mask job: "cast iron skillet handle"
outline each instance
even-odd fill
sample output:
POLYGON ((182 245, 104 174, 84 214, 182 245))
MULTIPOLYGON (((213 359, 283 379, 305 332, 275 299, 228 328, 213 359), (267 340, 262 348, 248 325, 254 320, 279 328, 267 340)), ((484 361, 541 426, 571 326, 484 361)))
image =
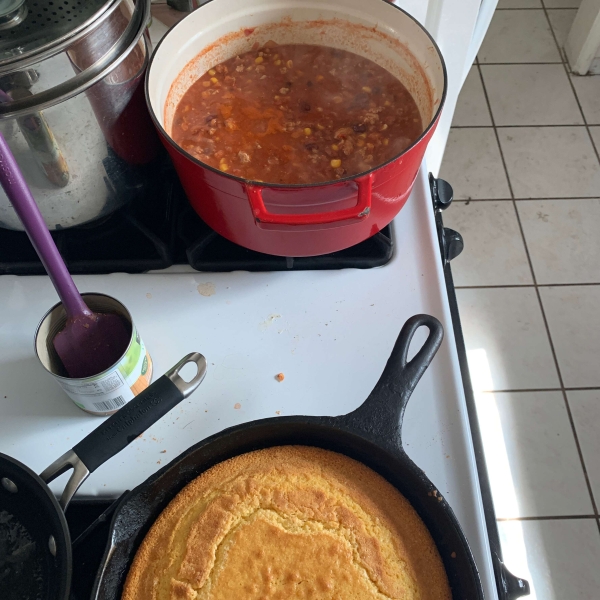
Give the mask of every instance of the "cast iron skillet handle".
POLYGON ((420 314, 409 318, 404 324, 383 372, 375 387, 365 402, 356 410, 342 417, 345 424, 354 430, 361 430, 371 438, 375 438, 382 444, 396 450, 401 449, 401 427, 405 409, 412 393, 425 371, 432 361, 443 340, 443 326, 434 316, 420 314), (409 347, 415 333, 422 325, 430 329, 427 339, 412 360, 407 361, 409 347))
POLYGON ((528 581, 517 577, 510 572, 500 558, 496 554, 495 557, 499 564, 499 584, 500 600, 516 600, 519 598, 530 594, 530 587, 528 581))
POLYGON ((65 510, 72 497, 86 478, 102 464, 122 450, 142 433, 193 392, 203 380, 207 369, 207 362, 201 353, 190 353, 171 369, 93 431, 80 442, 53 463, 39 475, 47 484, 70 468, 74 470, 60 499, 61 507, 65 510), (178 373, 188 363, 196 363, 197 373, 190 382, 184 381, 178 373))

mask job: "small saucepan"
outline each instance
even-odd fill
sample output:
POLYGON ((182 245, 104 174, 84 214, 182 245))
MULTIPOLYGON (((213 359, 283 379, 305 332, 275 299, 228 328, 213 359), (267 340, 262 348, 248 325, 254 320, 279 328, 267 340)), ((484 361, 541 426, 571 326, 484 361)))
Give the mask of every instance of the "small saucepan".
POLYGON ((161 41, 152 57, 146 78, 146 96, 151 116, 171 157, 191 204, 206 223, 224 237, 243 246, 263 253, 293 257, 312 256, 341 250, 365 240, 387 226, 407 201, 428 144, 435 130, 446 95, 447 79, 443 58, 432 37, 412 16, 385 0, 332 0, 320 2, 309 0, 209 0, 173 27, 161 41), (279 44, 310 44, 334 47, 366 57, 389 71, 403 83, 418 105, 424 129, 420 137, 398 155, 368 171, 323 183, 295 185, 270 184, 247 180, 221 171, 198 160, 176 144, 169 135, 176 107, 193 82, 215 65, 252 49, 255 44, 261 46, 271 40, 279 44))
POLYGON ((42 472, 39 476, 20 462, 0 453, 0 599, 5 600, 65 600, 69 598, 72 572, 71 539, 64 512, 72 497, 88 475, 124 448, 197 388, 206 374, 206 360, 200 353, 191 353, 175 366, 42 472), (72 467, 73 472, 58 502, 47 484, 72 467), (187 363, 196 363, 197 373, 191 381, 185 382, 178 373, 187 363))

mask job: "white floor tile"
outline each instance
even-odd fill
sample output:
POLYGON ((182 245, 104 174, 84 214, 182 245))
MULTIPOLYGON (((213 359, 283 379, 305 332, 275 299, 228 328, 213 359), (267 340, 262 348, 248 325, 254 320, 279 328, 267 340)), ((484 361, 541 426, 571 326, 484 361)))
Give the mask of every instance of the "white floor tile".
POLYGON ((497 9, 521 9, 538 8, 542 8, 541 0, 499 0, 497 5, 497 9))
POLYGON ((452 264, 454 283, 458 286, 504 285, 528 284, 533 282, 513 203, 509 201, 493 202, 454 202, 443 216, 445 226, 451 227, 462 234, 465 244, 465 248, 462 253, 452 264))
POLYGON ((569 79, 562 64, 550 64, 514 65, 481 65, 482 72, 496 126, 511 125, 575 125, 584 123, 577 101, 570 84, 569 79))
POLYGON ((584 390, 580 391, 568 391, 567 395, 581 448, 587 472, 596 502, 600 501, 600 390, 584 390))
POLYGON ((596 125, 600 124, 600 75, 581 76, 571 75, 575 90, 585 116, 586 120, 589 125, 596 125))
POLYGON ((476 395, 477 409, 497 518, 511 518, 578 515, 588 515, 594 513, 562 392, 522 392, 518 393, 480 393, 476 395))
POLYGON ((587 132, 584 127, 522 127, 520 128, 500 128, 498 133, 514 194, 518 198, 557 198, 596 197, 600 196, 600 166, 587 132))
POLYGON ((544 5, 547 9, 558 8, 579 8, 580 4, 581 4, 581 0, 543 0, 544 5))
POLYGON ((599 153, 600 151, 600 126, 595 126, 597 127, 590 127, 590 132, 594 142, 596 148, 599 153))
POLYGON ((479 288, 475 289, 457 289, 457 295, 469 363, 471 377, 475 390, 483 391, 556 388, 559 384, 549 342, 537 296, 533 288, 479 288))
POLYGON ((527 245, 536 278, 538 284, 600 283, 600 236, 598 236, 598 224, 600 224, 600 199, 518 201, 517 206, 527 245))
POLYGON ((441 169, 440 176, 448 181, 453 187, 456 199, 467 199, 476 198, 487 199, 510 198, 510 193, 495 134, 492 128, 475 128, 471 129, 451 129, 441 169))
POLYGON ((461 91, 453 118, 452 126, 491 126, 492 124, 479 72, 477 66, 472 66, 461 91))
POLYGON ((500 10, 495 13, 478 55, 481 63, 534 63, 561 62, 561 57, 559 53, 543 10, 500 10))
POLYGON ((563 48, 573 22, 577 13, 577 9, 553 9, 547 11, 551 26, 556 38, 558 44, 560 48, 563 48))
POLYGON ((543 304, 563 381, 566 387, 600 387, 600 309, 600 286, 566 286, 564 287, 541 287, 540 291, 543 304))
POLYGON ((600 587, 600 536, 595 519, 575 519, 571 520, 511 521, 498 522, 504 559, 509 570, 520 577, 526 578, 530 583, 532 590, 530 596, 526 596, 527 600, 597 600, 600 587))

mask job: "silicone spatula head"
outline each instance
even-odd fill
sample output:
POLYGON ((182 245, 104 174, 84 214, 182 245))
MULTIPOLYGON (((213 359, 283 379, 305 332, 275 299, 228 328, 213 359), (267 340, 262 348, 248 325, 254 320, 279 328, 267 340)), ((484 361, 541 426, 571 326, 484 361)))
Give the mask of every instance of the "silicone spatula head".
POLYGON ((93 313, 78 315, 73 318, 69 318, 64 328, 54 338, 53 345, 70 378, 84 378, 99 374, 111 367, 119 360, 128 346, 130 339, 130 331, 121 317, 115 314, 93 313))

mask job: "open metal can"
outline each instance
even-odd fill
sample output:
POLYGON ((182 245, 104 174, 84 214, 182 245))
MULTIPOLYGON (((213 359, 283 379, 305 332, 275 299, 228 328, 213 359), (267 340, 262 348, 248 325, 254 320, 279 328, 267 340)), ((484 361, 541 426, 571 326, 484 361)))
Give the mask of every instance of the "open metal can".
POLYGON ((89 308, 94 312, 117 314, 126 322, 131 332, 128 347, 118 361, 108 369, 96 375, 85 378, 69 378, 54 348, 53 339, 63 328, 66 322, 66 312, 61 302, 56 304, 45 314, 37 328, 34 341, 35 351, 43 367, 49 372, 78 407, 89 413, 100 416, 111 415, 149 386, 152 378, 152 360, 135 325, 127 308, 117 300, 107 295, 94 293, 81 294, 89 308))

